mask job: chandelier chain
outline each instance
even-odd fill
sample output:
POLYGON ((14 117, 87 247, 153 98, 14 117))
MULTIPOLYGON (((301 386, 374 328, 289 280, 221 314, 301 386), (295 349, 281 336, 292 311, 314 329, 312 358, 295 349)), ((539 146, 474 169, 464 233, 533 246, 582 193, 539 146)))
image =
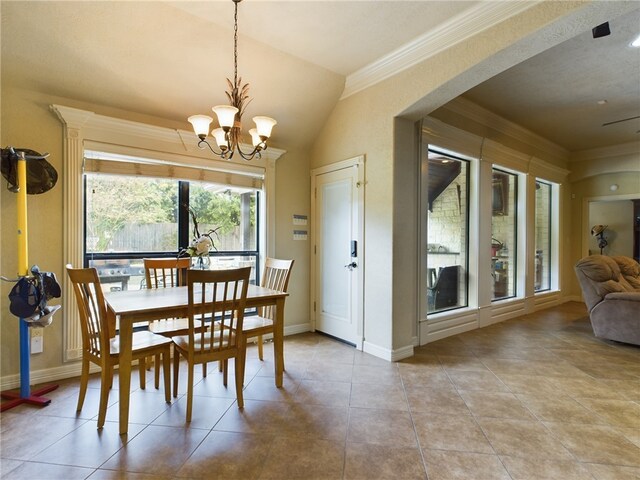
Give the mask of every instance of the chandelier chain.
POLYGON ((234 9, 235 7, 234 16, 234 87, 237 87, 237 69, 238 71, 237 63, 238 51, 237 47, 238 39, 238 2, 234 1, 234 9))

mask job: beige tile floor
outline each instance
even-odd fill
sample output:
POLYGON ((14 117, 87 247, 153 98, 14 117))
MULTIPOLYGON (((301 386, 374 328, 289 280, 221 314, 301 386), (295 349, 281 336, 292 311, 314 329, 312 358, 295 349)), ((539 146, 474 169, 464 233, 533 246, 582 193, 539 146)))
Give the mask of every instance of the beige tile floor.
POLYGON ((94 377, 82 413, 75 413, 79 379, 64 380, 47 408, 21 406, 2 414, 0 424, 1 477, 9 479, 272 479, 499 479, 620 480, 640 478, 640 348, 594 339, 582 304, 571 303, 417 348, 415 356, 400 363, 389 363, 322 336, 310 333, 285 338, 286 371, 283 389, 273 386, 273 360, 258 361, 255 346, 248 353, 244 411, 237 410, 234 389, 225 389, 215 366, 206 378, 196 378, 193 423, 185 425, 185 374, 180 375, 180 395, 170 406, 164 403, 162 392, 153 388, 151 376, 147 389, 132 391, 130 432, 125 439, 117 435, 117 392, 112 391, 106 426, 101 432, 96 429, 99 382, 94 377))

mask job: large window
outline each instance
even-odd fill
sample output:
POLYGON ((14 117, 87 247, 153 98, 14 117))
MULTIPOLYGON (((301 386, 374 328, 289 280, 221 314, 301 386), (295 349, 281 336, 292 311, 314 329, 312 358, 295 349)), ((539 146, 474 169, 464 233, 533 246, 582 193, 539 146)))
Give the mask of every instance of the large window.
POLYGON ((536 181, 535 204, 535 267, 534 290, 538 292, 550 290, 551 286, 551 262, 552 214, 552 186, 542 181, 536 181))
POLYGON ((259 254, 258 233, 259 192, 252 189, 207 183, 158 178, 88 173, 85 177, 85 265, 96 267, 105 290, 138 289, 146 287, 142 259, 146 257, 174 257, 193 240, 194 232, 190 209, 196 214, 200 234, 216 229, 213 235, 216 250, 211 253, 212 268, 253 267, 252 281, 259 277, 257 270, 259 254))
POLYGON ((494 168, 492 178, 492 235, 491 244, 492 300, 499 300, 516 296, 517 262, 516 256, 517 250, 517 175, 494 168))
POLYGON ((468 306, 468 279, 469 185, 469 161, 430 149, 428 156, 427 215, 427 314, 468 306))

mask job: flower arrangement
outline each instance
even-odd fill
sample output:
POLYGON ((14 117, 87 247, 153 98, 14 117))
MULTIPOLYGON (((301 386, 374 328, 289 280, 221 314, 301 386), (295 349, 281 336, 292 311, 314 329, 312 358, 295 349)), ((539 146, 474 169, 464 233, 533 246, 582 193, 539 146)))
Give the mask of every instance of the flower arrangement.
POLYGON ((185 256, 196 257, 202 258, 208 256, 211 249, 217 250, 214 240, 213 235, 218 236, 217 230, 221 227, 211 229, 204 233, 201 233, 199 229, 199 224, 194 210, 189 206, 189 212, 193 221, 194 226, 193 229, 193 238, 189 246, 180 250, 178 254, 178 258, 185 256))

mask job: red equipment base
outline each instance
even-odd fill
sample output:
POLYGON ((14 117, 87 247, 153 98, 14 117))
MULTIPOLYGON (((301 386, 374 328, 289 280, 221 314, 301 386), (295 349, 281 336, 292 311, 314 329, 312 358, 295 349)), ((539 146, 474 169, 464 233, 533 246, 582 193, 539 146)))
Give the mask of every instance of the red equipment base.
POLYGON ((16 391, 7 391, 0 394, 3 399, 10 400, 6 402, 3 402, 0 406, 0 412, 3 412, 24 403, 39 406, 46 406, 50 404, 51 400, 40 395, 42 395, 50 392, 58 388, 57 384, 52 385, 47 385, 31 392, 30 396, 24 397, 20 397, 20 393, 19 389, 16 391))

